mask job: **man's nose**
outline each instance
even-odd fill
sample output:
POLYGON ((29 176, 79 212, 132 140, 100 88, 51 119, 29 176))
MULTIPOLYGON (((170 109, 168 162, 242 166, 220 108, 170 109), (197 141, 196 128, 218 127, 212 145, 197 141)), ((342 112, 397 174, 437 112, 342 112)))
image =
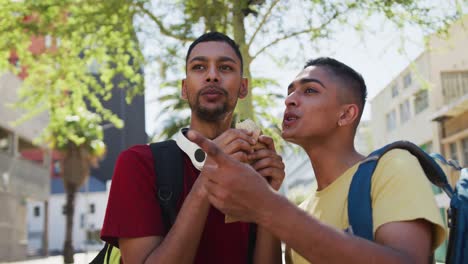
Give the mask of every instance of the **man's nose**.
POLYGON ((287 96, 285 100, 285 105, 288 106, 297 106, 297 99, 295 94, 297 93, 294 92, 288 95, 287 96))
POLYGON ((210 67, 207 72, 206 81, 209 82, 218 82, 219 80, 219 73, 217 68, 215 67, 210 67))

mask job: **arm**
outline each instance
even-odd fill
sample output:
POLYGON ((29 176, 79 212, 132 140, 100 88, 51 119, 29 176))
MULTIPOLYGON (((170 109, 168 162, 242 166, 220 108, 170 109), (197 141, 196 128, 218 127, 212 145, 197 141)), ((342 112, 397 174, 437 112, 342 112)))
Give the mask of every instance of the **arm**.
MULTIPOLYGON (((122 256, 125 263, 193 263, 203 231, 210 206, 206 192, 203 186, 204 177, 202 171, 184 202, 179 212, 176 220, 173 226, 165 237, 157 236, 151 236, 132 238, 119 238, 119 244, 122 256)), ((234 159, 240 160, 248 158, 246 154, 251 149, 250 136, 245 131, 235 130, 232 129, 225 132, 216 139, 216 143, 223 151, 234 159)))
MULTIPOLYGON (((252 166, 256 171, 268 181, 274 190, 278 191, 285 176, 284 169, 284 164, 280 155, 277 154, 275 148, 274 143, 271 137, 263 136, 259 136, 259 142, 263 143, 267 148, 258 150, 250 155, 249 155, 248 159, 255 161, 252 166)), ((281 241, 280 241, 263 227, 258 225, 257 231, 257 235, 254 258, 254 263, 282 263, 281 241)))
POLYGON ((209 209, 209 203, 200 182, 204 180, 201 174, 196 181, 192 190, 185 200, 174 224, 164 239, 159 236, 155 236, 132 238, 119 238, 119 245, 124 263, 192 263, 196 253, 209 209))
POLYGON ((332 263, 428 263, 431 255, 431 228, 429 223, 423 220, 419 220, 403 222, 394 222, 383 225, 376 232, 376 243, 371 242, 345 233, 322 223, 282 197, 275 194, 269 194, 266 202, 269 206, 260 212, 259 224, 274 234, 309 261, 313 263, 321 262, 332 263), (282 212, 274 217, 264 217, 270 215, 268 212, 282 212))
POLYGON ((211 142, 197 133, 191 132, 188 137, 200 146, 207 152, 209 157, 205 165, 206 175, 208 179, 205 186, 211 203, 222 211, 246 221, 254 221, 271 233, 286 243, 310 262, 339 263, 427 263, 430 255, 430 247, 432 236, 429 224, 423 220, 419 220, 403 222, 393 222, 380 226, 376 233, 376 243, 346 234, 322 223, 279 195, 251 168, 232 159, 225 155, 211 142))

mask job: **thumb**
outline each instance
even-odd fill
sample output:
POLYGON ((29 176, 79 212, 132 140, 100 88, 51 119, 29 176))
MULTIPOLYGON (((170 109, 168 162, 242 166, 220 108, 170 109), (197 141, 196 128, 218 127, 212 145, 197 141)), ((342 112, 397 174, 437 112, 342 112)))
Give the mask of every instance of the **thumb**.
POLYGON ((210 156, 216 163, 221 164, 228 161, 228 156, 212 141, 208 139, 198 132, 193 130, 189 130, 186 135, 188 139, 196 144, 209 156, 210 156))

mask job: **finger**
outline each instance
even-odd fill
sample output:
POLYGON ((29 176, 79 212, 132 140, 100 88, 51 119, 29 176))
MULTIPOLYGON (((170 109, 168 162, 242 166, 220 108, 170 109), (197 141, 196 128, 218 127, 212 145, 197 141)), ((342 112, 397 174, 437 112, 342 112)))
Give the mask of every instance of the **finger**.
POLYGON ((206 154, 212 158, 215 163, 220 164, 231 161, 229 159, 229 158, 215 143, 208 139, 198 132, 193 130, 189 130, 187 133, 187 138, 191 141, 198 145, 206 154))
POLYGON ((226 154, 232 154, 236 152, 242 151, 246 153, 253 153, 254 151, 253 145, 243 139, 239 139, 239 138, 230 142, 223 150, 226 154))
POLYGON ((255 144, 256 143, 252 136, 252 132, 242 129, 233 129, 231 128, 226 131, 216 138, 214 141, 215 142, 221 147, 225 146, 229 144, 233 141, 239 139, 241 139, 251 144, 255 144))
POLYGON ((273 189, 277 191, 280 188, 285 176, 283 171, 275 169, 270 168, 266 168, 259 171, 259 174, 263 176, 267 181, 273 189))
POLYGON ((284 164, 281 156, 270 150, 266 149, 260 149, 262 150, 258 150, 253 153, 248 155, 248 159, 256 162, 252 165, 255 170, 258 170, 262 168, 272 166, 272 167, 276 167, 282 169, 284 169, 284 164))
POLYGON ((276 152, 276 151, 273 139, 270 137, 265 135, 261 135, 258 139, 258 141, 268 146, 267 147, 267 148, 276 152))
POLYGON ((248 156, 245 152, 240 151, 235 153, 234 153, 230 155, 232 158, 238 161, 245 163, 249 161, 248 156))

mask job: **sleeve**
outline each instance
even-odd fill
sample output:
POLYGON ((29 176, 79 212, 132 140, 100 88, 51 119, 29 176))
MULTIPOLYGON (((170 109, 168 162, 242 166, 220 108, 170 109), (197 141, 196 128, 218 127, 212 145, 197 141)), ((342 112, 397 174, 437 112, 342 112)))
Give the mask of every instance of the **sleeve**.
POLYGON ((444 241, 445 237, 445 231, 440 212, 436 204, 434 195, 432 191, 431 185, 417 159, 406 150, 395 149, 390 151, 382 157, 378 164, 372 179, 372 188, 371 193, 373 204, 374 233, 382 225, 386 223, 398 221, 407 221, 419 219, 424 219, 432 223, 435 236, 433 243, 434 249, 444 241))
POLYGON ((155 175, 152 155, 149 149, 141 149, 148 146, 140 146, 140 152, 130 149, 125 151, 120 154, 117 160, 111 185, 105 217, 101 234, 101 239, 113 245, 118 247, 118 238, 142 237, 147 236, 159 236, 163 235, 163 227, 160 207, 156 197, 155 175))

